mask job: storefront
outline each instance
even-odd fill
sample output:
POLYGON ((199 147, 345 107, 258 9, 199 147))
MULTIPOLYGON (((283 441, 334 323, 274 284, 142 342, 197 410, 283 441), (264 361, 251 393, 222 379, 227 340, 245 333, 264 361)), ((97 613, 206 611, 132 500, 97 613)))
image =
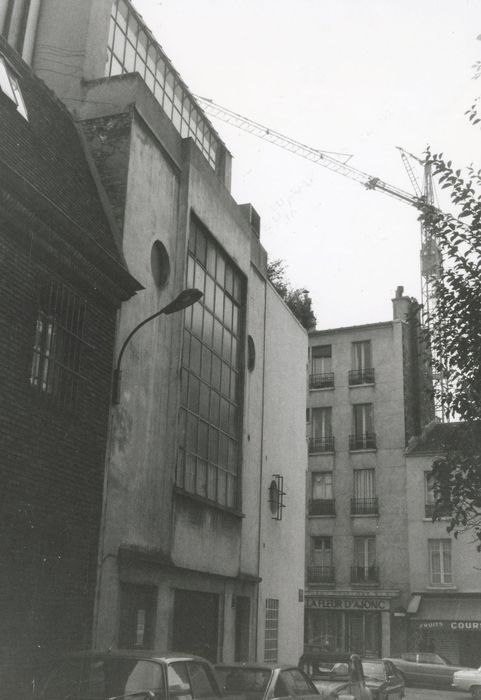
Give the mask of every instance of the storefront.
POLYGON ((305 605, 305 649, 319 650, 329 652, 337 652, 354 651, 364 656, 379 657, 390 653, 392 599, 397 597, 397 593, 384 591, 374 592, 333 592, 329 594, 306 594, 305 605))
POLYGON ((413 595, 408 607, 409 623, 409 647, 414 650, 435 652, 445 657, 454 664, 478 667, 481 661, 481 594, 469 594, 464 596, 413 595))

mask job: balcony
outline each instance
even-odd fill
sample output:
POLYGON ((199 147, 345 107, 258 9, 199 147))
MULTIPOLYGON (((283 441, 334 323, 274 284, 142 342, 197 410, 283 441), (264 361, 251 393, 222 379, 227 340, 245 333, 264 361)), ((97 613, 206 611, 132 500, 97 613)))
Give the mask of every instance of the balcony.
POLYGON ((349 435, 349 450, 353 451, 357 450, 372 449, 376 449, 376 434, 372 433, 360 433, 362 434, 349 435))
POLYGON ((348 382, 349 386, 355 386, 367 384, 374 384, 375 380, 375 372, 373 368, 364 368, 366 369, 350 370, 348 373, 348 382))
POLYGON ((308 505, 308 514, 312 516, 335 516, 335 499, 310 499, 308 505))
POLYGON ((335 584, 335 571, 334 567, 330 566, 307 566, 307 584, 335 584))
POLYGON ((309 389, 315 389, 334 388, 334 372, 326 372, 328 373, 309 374, 309 389))
POLYGON ((368 584, 370 585, 379 583, 379 568, 375 565, 370 565, 366 567, 362 566, 351 566, 351 584, 368 584))
POLYGON ((309 453, 334 452, 334 436, 329 436, 327 437, 313 437, 309 438, 309 444, 308 449, 309 453))
POLYGON ((378 500, 377 496, 372 498, 351 498, 351 515, 372 515, 379 516, 378 500))

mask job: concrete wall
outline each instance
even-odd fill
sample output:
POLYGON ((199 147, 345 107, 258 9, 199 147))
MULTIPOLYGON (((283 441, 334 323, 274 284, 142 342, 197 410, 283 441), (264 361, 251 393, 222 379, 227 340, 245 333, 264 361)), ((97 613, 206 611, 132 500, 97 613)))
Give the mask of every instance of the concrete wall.
POLYGON ((265 599, 270 598, 279 599, 279 638, 278 659, 279 663, 297 663, 302 651, 303 635, 303 600, 299 593, 304 587, 304 536, 305 492, 304 488, 307 460, 307 448, 305 438, 305 372, 307 356, 307 335, 273 288, 267 285, 265 341, 265 403, 263 423, 262 483, 260 503, 261 521, 260 575, 262 579, 260 590, 258 639, 258 659, 263 662, 265 618, 265 599), (282 474, 285 494, 282 520, 274 520, 268 501, 270 484, 275 474, 282 474))

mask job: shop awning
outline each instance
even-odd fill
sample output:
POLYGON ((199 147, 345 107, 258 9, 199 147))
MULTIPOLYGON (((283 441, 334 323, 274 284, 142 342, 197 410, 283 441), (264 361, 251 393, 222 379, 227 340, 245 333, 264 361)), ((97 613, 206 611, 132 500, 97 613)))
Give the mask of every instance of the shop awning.
POLYGON ((414 612, 418 602, 417 598, 420 598, 419 605, 416 613, 410 619, 421 628, 438 629, 450 629, 454 631, 471 630, 481 631, 481 595, 474 597, 465 597, 447 596, 443 597, 413 596, 412 606, 408 606, 408 612, 414 612))

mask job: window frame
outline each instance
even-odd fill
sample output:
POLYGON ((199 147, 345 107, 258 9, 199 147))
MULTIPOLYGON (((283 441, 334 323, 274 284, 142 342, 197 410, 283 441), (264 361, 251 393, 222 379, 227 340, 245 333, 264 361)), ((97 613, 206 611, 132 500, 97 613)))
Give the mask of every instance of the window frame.
POLYGON ((21 116, 28 122, 28 114, 22 92, 19 85, 17 78, 13 69, 7 59, 0 53, 0 92, 7 96, 16 107, 16 109, 21 116))
POLYGON ((452 539, 446 538, 429 538, 428 543, 429 581, 430 585, 436 587, 453 587, 452 539), (437 568, 433 566, 433 557, 437 555, 439 558, 439 572, 434 570, 437 568), (446 566, 447 561, 449 561, 449 567, 446 566), (435 579, 439 576, 439 580, 435 579))

